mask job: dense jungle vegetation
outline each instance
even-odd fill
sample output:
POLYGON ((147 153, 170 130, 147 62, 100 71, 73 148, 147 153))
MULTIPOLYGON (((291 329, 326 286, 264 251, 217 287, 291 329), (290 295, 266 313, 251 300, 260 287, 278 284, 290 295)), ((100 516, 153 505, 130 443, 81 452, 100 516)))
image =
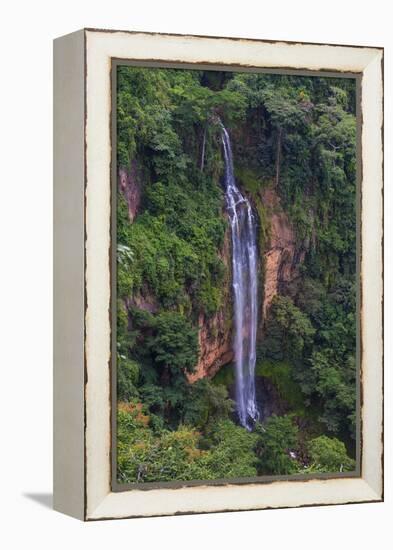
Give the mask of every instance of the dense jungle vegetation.
POLYGON ((134 174, 142 197, 135 220, 131 223, 125 196, 118 192, 117 227, 118 256, 117 275, 118 310, 117 329, 118 357, 118 482, 139 482, 213 479, 262 475, 351 471, 355 468, 356 352, 356 138, 355 83, 354 79, 225 72, 123 67, 118 68, 117 122, 118 126, 118 167, 134 174), (228 365, 211 380, 204 378, 190 385, 186 373, 192 373, 198 359, 198 318, 202 314, 208 319, 222 306, 227 305, 230 327, 230 304, 226 304, 224 293, 231 275, 221 256, 227 226, 221 182, 223 166, 219 116, 232 138, 236 176, 240 186, 249 197, 258 216, 261 284, 263 290, 263 253, 269 242, 269 219, 259 190, 273 186, 294 228, 299 249, 305 250, 304 262, 299 266, 300 277, 279 291, 261 325, 258 340, 257 376, 268 379, 287 408, 285 414, 261 419, 251 433, 237 424, 230 388, 234 380, 228 365))

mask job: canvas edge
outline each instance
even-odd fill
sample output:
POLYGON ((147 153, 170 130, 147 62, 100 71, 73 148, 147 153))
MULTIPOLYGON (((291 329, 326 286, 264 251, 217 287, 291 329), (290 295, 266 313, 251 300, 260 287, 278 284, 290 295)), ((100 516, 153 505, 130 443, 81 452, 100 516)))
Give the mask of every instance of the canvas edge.
POLYGON ((81 30, 53 41, 53 137, 53 215, 54 219, 53 240, 54 267, 53 310, 53 506, 55 510, 80 519, 85 519, 85 498, 84 367, 84 301, 85 283, 84 268, 85 240, 84 229, 85 135, 85 71, 84 56, 85 32, 81 30))
POLYGON ((383 77, 384 59, 383 50, 377 49, 374 57, 364 69, 362 79, 362 150, 363 154, 361 198, 362 204, 361 233, 362 237, 361 266, 361 308, 362 330, 361 370, 362 390, 361 414, 362 424, 362 476, 383 501, 384 489, 384 355, 383 344, 384 331, 383 320, 384 286, 383 258, 384 208, 383 138, 384 126, 383 114, 384 110, 384 84, 383 77))

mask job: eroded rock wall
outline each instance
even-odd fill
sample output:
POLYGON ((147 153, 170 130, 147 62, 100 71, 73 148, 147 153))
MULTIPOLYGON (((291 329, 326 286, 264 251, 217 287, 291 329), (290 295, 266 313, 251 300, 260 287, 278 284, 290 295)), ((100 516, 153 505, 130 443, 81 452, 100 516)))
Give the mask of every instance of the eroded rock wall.
POLYGON ((130 222, 132 223, 139 210, 141 195, 141 188, 140 179, 137 166, 136 161, 132 161, 129 171, 121 168, 119 171, 119 176, 118 180, 119 188, 127 203, 130 222))
MULTIPOLYGON (((268 237, 261 261, 261 278, 260 289, 262 298, 261 302, 260 321, 261 326, 265 323, 273 298, 284 291, 286 286, 299 276, 299 266, 304 260, 305 251, 299 248, 295 235, 294 229, 287 215, 280 204, 280 198, 272 184, 260 192, 260 199, 266 212, 268 224, 268 237)), ((198 318, 199 359, 193 374, 188 375, 188 379, 192 383, 202 378, 212 378, 222 367, 233 360, 232 337, 232 296, 231 273, 231 247, 229 229, 228 229, 220 255, 226 267, 227 276, 224 282, 223 294, 224 298, 222 306, 215 315, 209 318, 202 314, 198 318)), ((141 187, 136 164, 134 163, 129 171, 119 170, 119 188, 127 202, 130 221, 133 222, 139 210, 141 197, 141 187)), ((138 295, 129 300, 127 307, 135 306, 140 309, 155 313, 158 308, 153 296, 144 296, 138 295)))
POLYGON ((188 376, 188 380, 192 382, 205 377, 211 378, 218 372, 223 365, 227 364, 233 360, 232 339, 232 298, 231 275, 231 251, 229 229, 225 236, 223 248, 220 254, 221 258, 225 265, 227 274, 224 282, 223 293, 223 302, 222 306, 213 317, 208 318, 201 314, 198 320, 199 333, 198 334, 200 354, 198 362, 195 368, 195 372, 188 376))
MULTIPOLYGON (((268 237, 261 260, 261 279, 260 283, 261 301, 260 321, 261 329, 266 321, 269 309, 275 296, 285 292, 289 284, 299 277, 299 266, 304 261, 305 251, 297 241, 294 229, 286 213, 281 206, 280 199, 273 185, 261 191, 260 199, 267 215, 268 237)), ((205 377, 211 378, 226 364, 232 361, 234 356, 232 346, 232 295, 231 276, 225 283, 224 293, 226 297, 223 307, 212 318, 208 319, 201 315, 198 322, 200 351, 199 360, 194 373, 188 376, 190 383, 205 377)), ((230 237, 228 231, 221 256, 228 269, 228 273, 231 274, 231 254, 230 237)))
POLYGON ((294 229, 287 215, 281 206, 279 198, 273 186, 265 189, 262 193, 262 201, 267 213, 269 221, 269 237, 267 246, 264 253, 264 282, 262 308, 262 318, 264 322, 273 299, 276 295, 285 290, 286 286, 299 276, 299 265, 303 262, 305 254, 305 250, 300 247, 296 240, 294 229))

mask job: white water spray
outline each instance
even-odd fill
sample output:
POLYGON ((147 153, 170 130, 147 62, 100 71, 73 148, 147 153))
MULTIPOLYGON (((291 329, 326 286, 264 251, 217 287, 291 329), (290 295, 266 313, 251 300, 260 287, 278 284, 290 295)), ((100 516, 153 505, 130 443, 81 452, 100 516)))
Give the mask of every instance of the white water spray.
POLYGON ((225 127, 221 124, 223 145, 225 161, 225 194, 231 227, 234 309, 235 326, 233 344, 235 357, 236 375, 236 403, 240 424, 250 430, 259 416, 256 402, 255 387, 256 338, 258 317, 257 310, 258 289, 257 284, 257 264, 256 225, 251 206, 247 198, 243 196, 237 187, 234 175, 232 150, 229 136, 225 127))

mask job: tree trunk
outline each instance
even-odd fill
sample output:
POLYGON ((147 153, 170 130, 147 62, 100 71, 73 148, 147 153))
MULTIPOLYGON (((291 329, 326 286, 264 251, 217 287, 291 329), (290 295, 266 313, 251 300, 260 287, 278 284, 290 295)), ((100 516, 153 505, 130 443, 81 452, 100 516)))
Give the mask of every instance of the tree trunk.
POLYGON ((276 161, 276 170, 275 187, 277 188, 279 183, 280 171, 281 154, 282 142, 282 129, 280 126, 278 130, 277 140, 276 161))
POLYGON ((200 169, 202 173, 204 169, 205 157, 205 151, 206 139, 206 135, 207 127, 205 127, 203 135, 202 149, 201 160, 200 169))

